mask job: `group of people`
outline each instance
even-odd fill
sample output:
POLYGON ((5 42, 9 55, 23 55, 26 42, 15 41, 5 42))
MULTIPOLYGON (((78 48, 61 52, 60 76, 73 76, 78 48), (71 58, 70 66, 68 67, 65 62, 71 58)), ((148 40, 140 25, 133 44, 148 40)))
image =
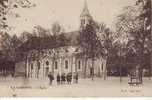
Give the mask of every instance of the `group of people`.
MULTIPOLYGON (((67 82, 69 84, 73 83, 72 82, 72 78, 74 83, 78 83, 78 73, 72 74, 71 72, 66 74, 64 73, 60 75, 59 72, 56 77, 56 81, 58 85, 63 84, 65 84, 67 82)), ((51 86, 54 79, 54 75, 50 72, 48 75, 49 80, 50 82, 50 84, 51 86)))

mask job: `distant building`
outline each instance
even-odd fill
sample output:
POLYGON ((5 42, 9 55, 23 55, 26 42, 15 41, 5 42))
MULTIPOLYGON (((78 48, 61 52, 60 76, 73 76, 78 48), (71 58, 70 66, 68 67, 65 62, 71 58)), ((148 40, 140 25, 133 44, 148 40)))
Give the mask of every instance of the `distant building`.
MULTIPOLYGON (((55 76, 58 73, 62 74, 63 73, 67 73, 72 72, 72 73, 76 72, 80 73, 78 74, 83 77, 86 73, 86 77, 90 77, 91 71, 91 59, 89 59, 86 61, 85 62, 85 57, 80 53, 82 53, 82 49, 79 45, 75 45, 76 40, 77 41, 76 37, 77 38, 79 34, 79 31, 73 31, 75 32, 64 33, 65 37, 69 38, 72 43, 69 45, 67 45, 55 48, 56 47, 47 47, 44 49, 40 51, 35 49, 31 50, 30 49, 27 53, 26 59, 23 60, 16 63, 16 72, 20 72, 20 70, 22 70, 21 72, 25 73, 29 78, 46 78, 49 72, 53 72, 55 76)), ((97 76, 102 76, 106 69, 106 60, 101 57, 100 58, 96 58, 94 62, 94 75, 97 76)), ((88 24, 89 24, 92 19, 92 17, 90 14, 86 2, 83 10, 80 16, 80 26, 84 28, 88 24)), ((40 40, 34 40, 32 42, 37 42, 40 40)))

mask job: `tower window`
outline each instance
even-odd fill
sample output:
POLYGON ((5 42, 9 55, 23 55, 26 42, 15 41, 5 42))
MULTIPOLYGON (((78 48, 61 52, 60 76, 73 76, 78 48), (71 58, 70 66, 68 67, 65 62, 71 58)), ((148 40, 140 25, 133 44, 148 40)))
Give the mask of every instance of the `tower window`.
POLYGON ((56 60, 55 63, 55 69, 58 69, 58 64, 56 60))
POLYGON ((49 65, 49 61, 46 61, 46 65, 48 66, 49 65))
POLYGON ((66 59, 65 64, 65 68, 68 69, 68 61, 66 59))
POLYGON ((81 63, 82 62, 78 61, 78 69, 81 69, 81 63))
POLYGON ((81 24, 84 25, 85 24, 85 20, 83 20, 85 19, 81 20, 81 24))

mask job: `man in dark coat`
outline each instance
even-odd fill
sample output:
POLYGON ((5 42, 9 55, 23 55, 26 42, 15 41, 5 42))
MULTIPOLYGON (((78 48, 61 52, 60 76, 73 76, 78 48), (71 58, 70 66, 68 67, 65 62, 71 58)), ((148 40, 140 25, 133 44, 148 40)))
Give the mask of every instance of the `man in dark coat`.
POLYGON ((66 77, 67 79, 67 83, 70 84, 71 84, 72 78, 72 73, 68 73, 66 77))
POLYGON ((54 80, 54 77, 52 73, 51 72, 48 74, 49 82, 50 80, 50 85, 52 85, 52 81, 54 80))
POLYGON ((75 73, 74 77, 73 77, 75 81, 73 82, 78 83, 78 73, 75 73))
POLYGON ((65 74, 64 72, 61 76, 61 84, 65 84, 66 79, 65 74))
POLYGON ((66 76, 67 83, 69 84, 69 72, 66 76))
POLYGON ((61 77, 59 73, 57 75, 57 83, 59 86, 61 79, 61 77))
POLYGON ((72 79, 72 73, 70 73, 69 76, 69 82, 71 85, 72 79))
POLYGON ((78 73, 76 73, 76 83, 78 83, 78 73))

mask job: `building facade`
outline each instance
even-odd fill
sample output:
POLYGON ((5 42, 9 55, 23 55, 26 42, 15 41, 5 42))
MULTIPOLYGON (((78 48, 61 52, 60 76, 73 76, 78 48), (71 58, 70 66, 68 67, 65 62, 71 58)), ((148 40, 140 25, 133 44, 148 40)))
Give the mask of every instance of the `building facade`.
MULTIPOLYGON (((47 49, 42 51, 39 53, 35 50, 30 51, 28 54, 27 61, 26 66, 27 64, 26 71, 26 75, 30 78, 43 78, 47 77, 49 72, 52 72, 55 76, 59 73, 60 75, 64 73, 66 74, 71 72, 72 73, 78 72, 81 77, 84 77, 86 74, 86 77, 90 77, 91 73, 91 59, 88 59, 86 63, 84 57, 80 55, 81 50, 78 50, 77 47, 74 47, 70 46, 68 47, 63 47, 57 48, 58 50, 51 49, 47 49), (85 67, 86 65, 86 69, 85 67)), ((106 63, 104 59, 100 58, 99 60, 99 58, 95 60, 94 65, 94 75, 97 76, 102 76, 105 70, 105 67, 106 63)))
MULTIPOLYGON (((81 55, 82 51, 81 47, 77 46, 73 46, 69 45, 71 46, 64 46, 56 48, 46 49, 40 51, 38 50, 32 50, 28 51, 26 59, 20 62, 16 63, 16 71, 19 72, 18 69, 23 69, 25 70, 21 72, 25 72, 27 77, 32 78, 45 78, 47 77, 49 72, 52 72, 55 76, 59 73, 60 74, 64 73, 66 74, 70 72, 73 73, 78 72, 80 77, 89 77, 91 76, 92 60, 88 58, 86 59, 82 54, 81 55), (24 68, 20 68, 24 66, 24 68)), ((94 61, 94 69, 93 67, 94 72, 94 76, 103 76, 105 71, 106 71, 106 60, 101 57, 100 58, 96 58, 94 61)), ((90 14, 86 2, 83 10, 80 16, 80 24, 81 28, 82 28, 86 27, 87 23, 88 25, 92 19, 92 17, 90 14)), ((72 33, 75 34, 77 33, 72 33)))

